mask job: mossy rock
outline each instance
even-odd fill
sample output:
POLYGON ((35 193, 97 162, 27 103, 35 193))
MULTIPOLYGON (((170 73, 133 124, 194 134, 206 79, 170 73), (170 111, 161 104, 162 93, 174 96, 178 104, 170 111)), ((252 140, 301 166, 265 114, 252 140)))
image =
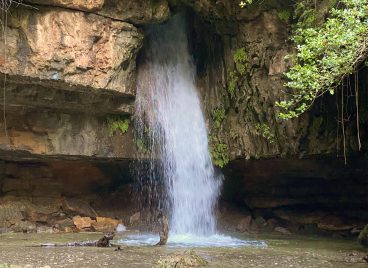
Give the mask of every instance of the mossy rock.
POLYGON ((368 247, 368 224, 367 224, 360 233, 358 237, 358 242, 362 245, 368 247))

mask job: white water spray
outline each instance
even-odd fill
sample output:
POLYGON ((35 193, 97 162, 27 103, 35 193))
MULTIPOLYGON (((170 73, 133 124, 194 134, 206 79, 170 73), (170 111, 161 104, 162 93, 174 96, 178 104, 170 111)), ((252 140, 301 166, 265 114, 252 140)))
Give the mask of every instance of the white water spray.
POLYGON ((140 66, 138 74, 138 85, 136 107, 136 116, 139 122, 138 131, 144 132, 143 122, 147 125, 150 133, 150 148, 155 157, 160 158, 160 166, 166 189, 166 205, 169 209, 170 217, 171 232, 175 234, 189 234, 207 236, 215 233, 216 225, 214 211, 221 187, 221 178, 216 178, 209 153, 206 126, 195 84, 195 67, 189 52, 185 21, 183 15, 175 15, 167 24, 154 27, 149 33, 149 38, 146 49, 145 62, 140 66))

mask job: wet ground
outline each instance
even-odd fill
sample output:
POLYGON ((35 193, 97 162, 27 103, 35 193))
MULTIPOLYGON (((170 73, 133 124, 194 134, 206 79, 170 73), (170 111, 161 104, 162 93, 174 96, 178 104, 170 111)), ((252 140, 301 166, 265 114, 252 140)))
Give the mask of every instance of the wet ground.
MULTIPOLYGON (((123 246, 121 251, 115 251, 115 248, 74 247, 63 247, 43 248, 36 246, 45 243, 62 243, 75 241, 96 240, 101 237, 101 234, 92 233, 81 233, 77 234, 6 234, 0 235, 0 268, 7 267, 114 267, 155 267, 160 259, 186 251, 189 248, 177 248, 142 246, 137 247, 123 246)), ((322 268, 333 267, 368 267, 368 263, 362 260, 368 253, 365 249, 358 245, 356 241, 292 236, 253 236, 249 239, 258 239, 267 242, 268 247, 252 247, 230 248, 223 247, 211 248, 194 248, 195 253, 208 261, 207 267, 245 267, 249 268, 256 267, 301 267, 305 268, 314 267, 322 268)))

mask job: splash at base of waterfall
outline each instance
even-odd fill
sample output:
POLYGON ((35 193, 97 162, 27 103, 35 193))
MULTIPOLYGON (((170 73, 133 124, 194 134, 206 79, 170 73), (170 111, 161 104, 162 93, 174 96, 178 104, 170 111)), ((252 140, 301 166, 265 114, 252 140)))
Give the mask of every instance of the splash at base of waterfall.
MULTIPOLYGON (((232 248, 241 247, 258 247, 263 248, 268 246, 264 241, 252 240, 243 240, 224 235, 219 234, 215 234, 210 236, 197 236, 190 234, 172 234, 168 240, 167 247, 179 248, 208 247, 228 247, 232 248)), ((156 244, 159 240, 158 235, 154 234, 147 233, 145 234, 132 234, 122 239, 116 241, 116 245, 117 244, 132 246, 151 246, 156 244)))

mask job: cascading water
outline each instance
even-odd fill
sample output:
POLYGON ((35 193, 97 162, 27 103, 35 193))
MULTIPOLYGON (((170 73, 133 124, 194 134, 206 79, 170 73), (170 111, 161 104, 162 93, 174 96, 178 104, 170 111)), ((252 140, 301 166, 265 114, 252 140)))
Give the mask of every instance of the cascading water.
POLYGON ((143 124, 147 124, 151 137, 152 151, 155 157, 160 158, 167 198, 166 204, 169 209, 171 221, 171 231, 178 234, 189 233, 199 235, 209 235, 215 233, 215 223, 214 210, 221 184, 221 179, 215 177, 214 171, 208 149, 208 142, 205 122, 195 84, 195 68, 188 50, 188 44, 184 16, 176 15, 167 24, 154 27, 150 32, 150 37, 147 45, 145 58, 146 62, 140 68, 138 78, 137 100, 136 104, 138 121, 141 125, 138 130, 144 131, 143 124))
MULTIPOLYGON (((209 153, 206 126, 195 84, 195 67, 189 52, 185 18, 184 14, 174 15, 168 23, 155 26, 149 29, 144 51, 143 58, 138 70, 138 83, 136 104, 135 127, 137 132, 136 141, 145 156, 150 155, 148 165, 140 165, 137 176, 140 181, 139 190, 143 207, 153 207, 156 212, 161 209, 168 210, 170 217, 170 232, 168 246, 180 247, 197 246, 203 247, 224 246, 233 247, 249 245, 256 246, 265 246, 263 242, 236 239, 216 233, 216 222, 214 212, 215 206, 220 193, 222 177, 216 176, 209 153)), ((154 244, 158 242, 157 235, 146 234, 129 235, 124 239, 119 240, 118 243, 131 245, 154 244)))

